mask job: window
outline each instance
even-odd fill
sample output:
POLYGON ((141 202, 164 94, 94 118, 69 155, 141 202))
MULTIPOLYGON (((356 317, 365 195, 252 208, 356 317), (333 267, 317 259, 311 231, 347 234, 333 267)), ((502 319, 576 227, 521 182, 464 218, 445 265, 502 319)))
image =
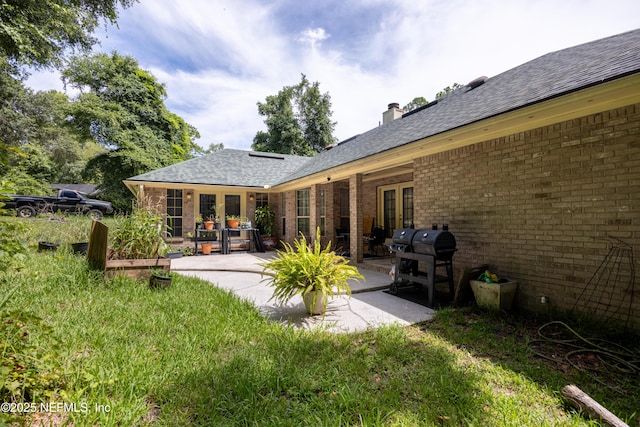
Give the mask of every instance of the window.
POLYGON ((303 190, 297 190, 297 234, 301 233, 306 236, 310 236, 310 190, 307 189, 303 190))
POLYGON ((339 212, 340 228, 344 230, 350 230, 350 223, 349 200, 349 188, 340 188, 340 210, 339 212))
POLYGON ((413 187, 403 187, 402 190, 403 197, 402 206, 403 228, 414 228, 414 214, 413 191, 413 187))
POLYGON ((238 195, 230 195, 228 194, 224 196, 225 200, 224 212, 221 216, 221 220, 223 214, 226 220, 226 216, 234 215, 239 217, 241 215, 240 196, 238 195))
MULTIPOLYGON (((215 219, 216 213, 216 194, 200 194, 200 203, 199 212, 201 216, 204 221, 211 219, 211 220, 215 219)), ((222 212, 219 214, 224 215, 224 213, 222 212)))
POLYGON ((167 225, 170 236, 175 237, 182 237, 183 233, 182 227, 183 223, 182 195, 182 189, 167 189, 167 225))
MULTIPOLYGON (((229 225, 226 222, 226 217, 232 215, 240 218, 241 212, 241 207, 240 202, 241 198, 240 195, 230 195, 228 194, 224 196, 225 201, 224 214, 224 221, 221 216, 221 223, 223 220, 226 227, 229 225)), ((240 231, 230 231, 229 234, 230 237, 236 237, 240 235, 240 231)))
POLYGON ((258 208, 269 205, 268 204, 268 193, 256 193, 256 208, 258 208))
POLYGON ((286 205, 286 193, 282 193, 281 196, 281 210, 280 208, 281 216, 281 233, 283 236, 286 235, 286 216, 287 212, 286 205))
POLYGON ((321 236, 325 236, 326 215, 325 198, 325 190, 320 190, 319 195, 319 211, 320 219, 319 217, 320 225, 319 223, 321 234, 321 236))

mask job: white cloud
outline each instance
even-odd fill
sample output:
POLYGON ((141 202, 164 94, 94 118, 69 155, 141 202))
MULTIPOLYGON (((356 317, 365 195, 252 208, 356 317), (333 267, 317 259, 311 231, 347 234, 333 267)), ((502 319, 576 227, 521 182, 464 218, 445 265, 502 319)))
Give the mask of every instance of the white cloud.
POLYGON ((309 28, 304 30, 300 36, 298 40, 303 43, 309 44, 313 48, 320 45, 322 41, 326 40, 329 36, 323 28, 309 28))
MULTIPOLYGON (((605 7, 599 2, 589 0, 489 1, 467 0, 392 0, 351 3, 341 11, 352 15, 339 17, 340 27, 332 8, 290 0, 277 1, 239 0, 232 2, 201 0, 145 0, 120 14, 120 30, 110 29, 104 39, 103 50, 116 50, 136 57, 142 68, 148 69, 167 86, 169 108, 201 131, 200 144, 223 143, 226 147, 248 149, 256 132, 264 128, 255 104, 284 87, 299 82, 301 72, 311 81, 319 81, 321 90, 331 94, 337 137, 342 140, 377 126, 388 103, 397 102, 404 105, 418 95, 432 100, 435 93, 455 82, 464 84, 481 75, 492 76, 546 53, 636 28, 640 5, 634 0, 610 0, 605 7), (365 7, 372 21, 357 21, 365 7), (309 14, 295 8, 313 8, 309 14)), ((49 77, 31 78, 30 83, 43 90, 49 77)))

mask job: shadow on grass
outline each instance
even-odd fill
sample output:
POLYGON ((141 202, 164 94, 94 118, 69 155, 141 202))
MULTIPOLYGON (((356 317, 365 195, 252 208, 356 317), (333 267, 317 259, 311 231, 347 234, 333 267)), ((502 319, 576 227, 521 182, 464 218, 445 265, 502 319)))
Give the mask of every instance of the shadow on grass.
POLYGON ((482 408, 490 399, 477 384, 483 380, 444 344, 412 339, 407 330, 398 327, 386 328, 355 335, 333 335, 320 332, 300 332, 291 328, 271 327, 268 333, 260 333, 255 340, 228 350, 207 366, 196 366, 192 371, 177 377, 173 383, 158 391, 154 398, 161 407, 160 424, 221 425, 268 425, 289 426, 312 425, 428 425, 448 420, 454 425, 468 424, 474 421, 480 422, 487 417, 482 408))
MULTIPOLYGON (((458 347, 464 348, 476 357, 483 358, 512 371, 523 375, 553 393, 559 394, 564 385, 574 384, 630 425, 637 422, 639 414, 637 404, 640 400, 640 377, 636 368, 635 373, 618 370, 618 366, 609 363, 599 350, 592 353, 583 350, 591 347, 564 328, 551 328, 558 323, 548 318, 540 318, 524 315, 513 315, 481 310, 476 307, 466 307, 461 309, 440 311, 434 319, 418 326, 425 331, 434 331, 458 347), (565 344, 544 339, 548 337, 569 341, 565 344)), ((580 333, 590 341, 614 352, 619 350, 619 345, 624 346, 626 351, 637 352, 636 361, 640 356, 637 346, 638 336, 614 334, 612 330, 606 330, 590 324, 578 323, 580 333), (602 341, 608 335, 610 342, 602 341)), ((561 317, 567 324, 576 324, 571 319, 561 317)), ((566 402, 566 408, 571 411, 577 410, 566 402)))

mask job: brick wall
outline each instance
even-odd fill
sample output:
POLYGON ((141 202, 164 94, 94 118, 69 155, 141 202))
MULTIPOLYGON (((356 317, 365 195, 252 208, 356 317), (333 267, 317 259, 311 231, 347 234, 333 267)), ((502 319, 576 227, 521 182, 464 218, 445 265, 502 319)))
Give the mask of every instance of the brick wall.
POLYGON ((487 263, 500 275, 520 282, 517 300, 518 306, 535 311, 550 307, 579 310, 602 318, 612 318, 628 321, 635 328, 640 327, 640 280, 635 281, 635 298, 630 294, 633 287, 633 269, 640 271, 636 249, 635 266, 631 265, 632 251, 627 247, 616 247, 622 242, 637 249, 640 244, 640 103, 488 141, 415 160, 414 181, 416 228, 429 228, 431 223, 448 223, 458 242, 458 251, 454 258, 455 270, 487 263), (540 296, 549 296, 550 303, 547 307, 540 303, 540 296))

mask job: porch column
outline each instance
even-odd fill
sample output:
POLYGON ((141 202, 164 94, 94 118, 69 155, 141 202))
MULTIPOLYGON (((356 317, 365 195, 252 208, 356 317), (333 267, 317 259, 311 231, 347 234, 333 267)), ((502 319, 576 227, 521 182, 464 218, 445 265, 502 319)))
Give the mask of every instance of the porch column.
POLYGON ((349 177, 349 197, 350 219, 350 259, 356 263, 363 263, 363 247, 362 243, 363 229, 363 174, 356 174, 349 177))
POLYGON ((317 227, 321 226, 320 225, 320 204, 319 185, 312 185, 310 188, 310 240, 311 242, 315 239, 317 227))

